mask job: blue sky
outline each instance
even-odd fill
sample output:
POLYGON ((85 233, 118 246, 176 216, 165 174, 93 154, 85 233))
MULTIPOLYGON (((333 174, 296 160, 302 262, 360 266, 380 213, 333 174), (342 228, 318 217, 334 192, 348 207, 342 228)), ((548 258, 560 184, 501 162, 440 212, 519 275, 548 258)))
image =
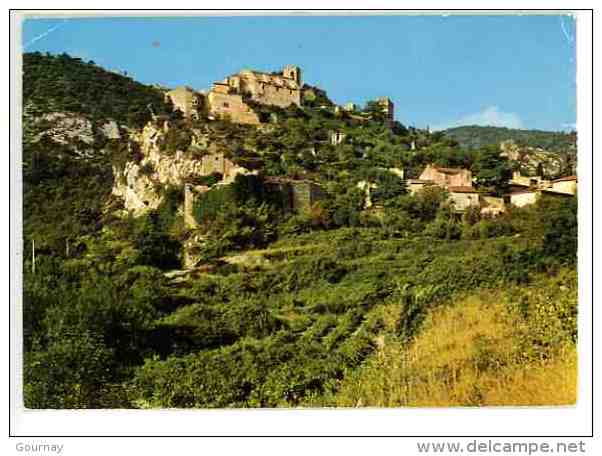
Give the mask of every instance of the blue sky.
POLYGON ((209 88, 212 82, 244 68, 273 71, 291 62, 302 67, 304 82, 324 88, 333 100, 340 104, 350 101, 363 104, 367 99, 388 95, 395 103, 396 118, 406 125, 436 128, 472 124, 555 130, 567 129, 576 123, 575 21, 568 16, 339 16, 115 18, 29 19, 23 25, 24 51, 63 52, 89 60, 109 69, 122 70, 143 83, 157 83, 170 87, 185 84, 198 89, 209 88))

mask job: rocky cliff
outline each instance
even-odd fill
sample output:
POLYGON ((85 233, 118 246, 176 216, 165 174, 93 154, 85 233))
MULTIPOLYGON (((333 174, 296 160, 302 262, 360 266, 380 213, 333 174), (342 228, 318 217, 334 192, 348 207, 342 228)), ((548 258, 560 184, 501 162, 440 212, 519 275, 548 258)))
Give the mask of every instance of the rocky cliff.
POLYGON ((521 173, 528 176, 533 176, 542 174, 546 177, 552 178, 560 176, 564 174, 575 174, 576 166, 576 155, 553 152, 540 147, 523 146, 519 145, 512 140, 508 140, 500 142, 500 147, 503 156, 509 157, 508 159, 518 162, 521 173))
POLYGON ((124 208, 136 215, 141 215, 149 210, 158 208, 163 199, 165 187, 175 187, 183 191, 185 184, 197 184, 199 177, 214 175, 219 176, 217 184, 227 184, 233 181, 236 175, 251 173, 249 169, 237 165, 225 156, 216 143, 212 141, 210 133, 202 128, 190 128, 185 131, 187 138, 182 147, 172 147, 169 139, 178 133, 173 130, 175 126, 167 120, 162 121, 151 121, 141 130, 129 135, 128 154, 134 157, 121 165, 113 165, 114 182, 112 194, 124 199, 124 208))

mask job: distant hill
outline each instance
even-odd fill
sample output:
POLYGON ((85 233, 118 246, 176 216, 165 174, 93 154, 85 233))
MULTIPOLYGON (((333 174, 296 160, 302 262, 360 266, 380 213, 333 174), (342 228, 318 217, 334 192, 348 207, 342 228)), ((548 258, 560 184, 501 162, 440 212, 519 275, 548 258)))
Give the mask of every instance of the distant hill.
POLYGON ((576 133, 553 132, 549 131, 512 129, 501 127, 479 126, 463 126, 445 130, 445 135, 454 139, 463 147, 473 149, 490 144, 498 144, 503 141, 508 140, 512 140, 519 145, 523 146, 536 147, 559 153, 569 153, 574 150, 576 141, 576 133))
POLYGON ((131 126, 142 126, 151 116, 148 104, 158 114, 169 112, 169 108, 165 102, 163 93, 156 88, 139 83, 129 77, 103 69, 92 62, 85 62, 79 58, 71 57, 67 54, 53 55, 36 52, 23 54, 23 97, 24 105, 34 105, 41 114, 56 111, 65 111, 83 114, 95 120, 112 119, 121 124, 127 124, 131 126))

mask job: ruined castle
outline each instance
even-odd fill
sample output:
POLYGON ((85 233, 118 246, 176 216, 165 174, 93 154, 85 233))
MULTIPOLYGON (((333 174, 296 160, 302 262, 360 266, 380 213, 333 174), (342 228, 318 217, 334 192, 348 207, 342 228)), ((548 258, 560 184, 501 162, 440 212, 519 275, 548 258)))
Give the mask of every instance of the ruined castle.
MULTIPOLYGON (((195 90, 186 86, 179 87, 166 93, 166 98, 171 101, 175 109, 180 110, 185 117, 195 119, 206 117, 210 119, 227 119, 236 123, 260 125, 260 119, 257 113, 253 108, 254 103, 285 108, 292 105, 300 107, 303 101, 303 92, 302 71, 300 67, 293 65, 287 65, 281 71, 269 73, 246 69, 213 83, 211 89, 205 92, 195 90)), ((394 121, 394 103, 387 97, 382 97, 375 100, 381 109, 386 123, 391 126, 394 121)), ((352 114, 357 108, 352 102, 344 107, 334 106, 335 112, 344 111, 351 117, 361 121, 368 121, 372 116, 352 114)), ((319 90, 309 87, 308 91, 319 90)))
POLYGON ((208 93, 197 92, 188 87, 180 87, 170 91, 166 94, 173 104, 175 108, 180 110, 186 117, 197 118, 203 114, 211 118, 227 118, 235 123, 256 124, 260 123, 259 117, 248 102, 252 101, 260 104, 277 106, 285 108, 291 105, 301 106, 302 100, 301 87, 302 89, 301 69, 293 65, 287 65, 279 72, 267 73, 251 70, 243 70, 220 81, 214 82, 208 93))

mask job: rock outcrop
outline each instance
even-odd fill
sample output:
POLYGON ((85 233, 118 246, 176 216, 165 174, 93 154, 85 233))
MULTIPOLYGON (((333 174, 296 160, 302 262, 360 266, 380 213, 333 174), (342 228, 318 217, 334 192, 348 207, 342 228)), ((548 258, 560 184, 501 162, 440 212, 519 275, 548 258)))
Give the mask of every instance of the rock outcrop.
POLYGON ((500 143, 501 155, 506 157, 510 160, 518 162, 521 173, 528 176, 534 176, 540 174, 550 177, 556 177, 564 172, 569 171, 572 165, 569 161, 570 154, 562 155, 556 152, 549 151, 545 149, 518 145, 512 140, 508 140, 500 143))
POLYGON ((127 161, 122 167, 114 166, 115 183, 113 189, 113 194, 124 199, 124 208, 136 215, 141 215, 149 210, 158 208, 162 201, 165 187, 171 186, 184 190, 184 185, 194 181, 200 177, 214 174, 222 176, 218 184, 228 184, 234 181, 237 174, 247 174, 253 172, 243 167, 236 165, 212 144, 207 133, 200 130, 190 129, 190 144, 187 150, 168 151, 166 144, 166 137, 171 127, 166 120, 162 125, 150 121, 141 131, 130 134, 130 153, 133 148, 139 151, 138 160, 127 161))

